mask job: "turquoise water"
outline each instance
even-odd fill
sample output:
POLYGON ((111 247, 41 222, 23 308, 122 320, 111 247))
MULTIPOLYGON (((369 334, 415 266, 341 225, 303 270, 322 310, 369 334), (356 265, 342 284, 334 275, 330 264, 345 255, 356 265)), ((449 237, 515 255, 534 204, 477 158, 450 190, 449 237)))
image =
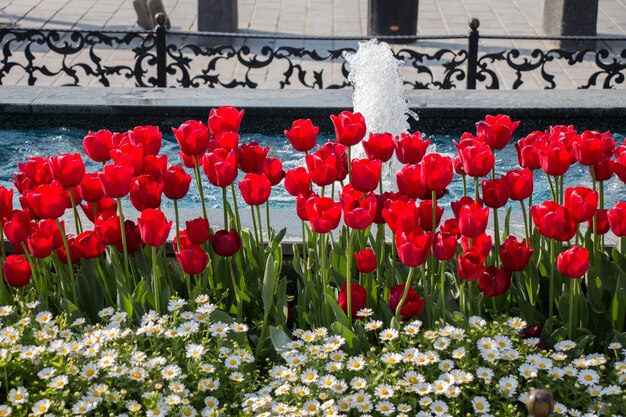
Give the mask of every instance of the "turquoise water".
MULTIPOLYGON (((63 153, 79 153, 83 154, 88 171, 96 171, 102 166, 87 159, 82 149, 82 140, 87 131, 83 129, 63 127, 54 128, 19 130, 0 128, 0 185, 12 188, 13 173, 17 171, 17 162, 25 161, 32 156, 48 156, 63 153)), ((288 141, 281 135, 266 135, 255 133, 250 134, 242 133, 241 142, 257 141, 263 146, 270 146, 270 156, 278 157, 283 162, 285 170, 304 165, 304 159, 301 153, 294 152, 288 141)), ((518 169, 516 152, 512 143, 503 150, 496 153, 496 168, 499 175, 513 169, 518 169)), ((452 140, 458 140, 458 136, 442 135, 433 135, 431 139, 431 150, 452 156, 457 153, 452 140)), ((271 191, 270 206, 278 208, 290 208, 295 206, 295 198, 290 196, 280 184, 271 191)), ((606 183, 606 205, 608 208, 623 197, 626 187, 619 179, 614 178, 606 183)), ((566 184, 591 186, 587 168, 574 164, 566 175, 566 184)), ((179 148, 172 134, 165 132, 161 153, 168 155, 170 164, 182 164, 178 155, 179 148)), ((535 190, 533 201, 537 203, 551 198, 543 172, 537 171, 535 175, 535 190)), ((204 190, 208 208, 221 208, 221 189, 211 186, 204 178, 204 190)), ((182 208, 192 209, 201 207, 198 190, 192 182, 189 194, 181 203, 182 208)), ((450 201, 459 198, 462 194, 461 176, 456 176, 449 188, 449 194, 440 201, 445 205, 450 201)), ((616 143, 624 142, 624 134, 614 134, 616 143)), ((329 139, 331 135, 320 135, 320 144, 329 139)), ((173 203, 164 198, 162 207, 167 208, 173 203)), ((471 195, 472 185, 468 183, 468 189, 471 195)))

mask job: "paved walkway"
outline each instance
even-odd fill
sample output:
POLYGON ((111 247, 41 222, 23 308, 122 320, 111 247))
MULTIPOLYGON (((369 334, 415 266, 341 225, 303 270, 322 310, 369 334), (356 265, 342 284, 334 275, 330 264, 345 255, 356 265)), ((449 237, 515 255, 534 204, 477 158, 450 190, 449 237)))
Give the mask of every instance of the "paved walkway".
MULTIPOLYGON (((367 0, 238 0, 240 32, 346 36, 353 35, 367 35, 367 0)), ((543 2, 551 0, 419 0, 418 33, 426 35, 466 34, 468 30, 467 22, 470 17, 479 17, 481 34, 502 35, 542 35, 543 2)), ((15 27, 57 29, 91 29, 138 30, 132 0, 0 0, 0 25, 10 21, 15 27)), ((626 36, 626 0, 599 0, 598 34, 626 36)), ((197 0, 163 0, 174 29, 192 31, 196 28, 197 0)), ((558 88, 574 88, 587 78, 591 67, 585 63, 572 68, 559 63, 560 68, 556 71, 558 88)), ((483 41, 482 46, 488 50, 514 46, 524 51, 537 47, 545 48, 556 47, 551 43, 532 41, 483 41)), ((447 47, 456 48, 463 45, 452 42, 433 42, 423 45, 426 51, 447 47)), ((547 84, 537 75, 532 75, 522 88, 543 88, 547 84)), ((504 88, 511 88, 515 76, 498 70, 504 88)), ((617 50, 626 47, 625 42, 617 45, 613 42, 612 49, 617 50)), ((12 77, 15 84, 25 83, 25 78, 12 77)), ((332 70, 341 78, 340 69, 336 64, 332 70)), ((272 74, 265 74, 264 80, 271 78, 272 74)), ((315 46, 315 43, 307 43, 302 46, 315 46)), ((63 82, 53 79, 52 84, 63 82)), ((625 83, 617 87, 626 87, 625 83)))

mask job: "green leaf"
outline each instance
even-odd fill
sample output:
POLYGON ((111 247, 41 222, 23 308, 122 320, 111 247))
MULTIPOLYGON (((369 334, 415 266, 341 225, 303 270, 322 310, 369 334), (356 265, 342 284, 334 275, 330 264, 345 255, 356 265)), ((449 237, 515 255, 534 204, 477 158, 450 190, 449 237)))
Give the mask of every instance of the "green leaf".
POLYGON ((326 300, 326 304, 329 305, 332 310, 337 321, 347 326, 349 325, 347 316, 344 312, 339 306, 337 301, 331 297, 327 292, 325 295, 326 300))
POLYGON ((331 330, 336 334, 344 338, 346 342, 348 349, 346 349, 349 354, 358 354, 360 347, 354 344, 357 338, 353 331, 347 326, 335 320, 330 326, 331 330))
POLYGON ((264 321, 267 321, 272 308, 274 304, 273 301, 276 282, 276 278, 274 268, 274 257, 270 254, 267 259, 265 267, 265 270, 262 287, 262 297, 264 312, 264 321))
POLYGON ((277 328, 273 326, 270 326, 270 338, 274 347, 279 354, 281 354, 290 350, 288 346, 287 346, 291 341, 290 337, 282 330, 277 328))

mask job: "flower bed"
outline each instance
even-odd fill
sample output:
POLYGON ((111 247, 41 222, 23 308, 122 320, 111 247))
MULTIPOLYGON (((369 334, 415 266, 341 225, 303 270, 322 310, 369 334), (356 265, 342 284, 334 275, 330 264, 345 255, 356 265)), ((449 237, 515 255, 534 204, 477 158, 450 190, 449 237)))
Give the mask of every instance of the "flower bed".
MULTIPOLYGON (((198 299, 212 300, 223 323, 235 319, 243 330, 237 345, 258 359, 256 371, 242 372, 244 383, 261 390, 250 412, 266 413, 264 384, 269 383, 260 362, 279 359, 289 334, 299 337, 292 329, 323 329, 342 346, 329 346, 371 362, 370 389, 381 382, 402 388, 390 403, 395 411, 405 401, 417 412, 418 404, 405 399, 407 385, 398 385, 412 364, 402 359, 402 374, 385 362, 391 353, 402 354, 412 344, 422 353, 430 350, 436 334, 427 332, 411 343, 407 335, 386 343, 368 332, 379 322, 392 333, 407 329, 403 323, 418 318, 432 331, 440 322, 457 326, 473 336, 456 346, 474 350, 478 337, 512 337, 496 325, 473 331, 467 317, 478 316, 494 320, 518 315, 529 324, 525 334, 542 346, 562 346, 564 340, 575 341, 577 355, 594 351, 611 354, 610 346, 623 346, 626 311, 625 201, 610 208, 604 206, 604 191, 608 183, 626 181, 626 144, 617 145, 609 132, 577 131, 571 126, 558 126, 528 135, 515 143, 520 169, 497 173, 497 152, 509 144, 519 123, 503 115, 489 116, 476 124, 476 132, 460 136, 456 158, 428 151, 430 142, 418 132, 397 137, 384 133, 367 134, 362 115, 345 112, 333 117, 336 138, 316 148, 318 129, 310 120, 297 120, 284 135, 302 155, 306 166, 283 171, 282 162, 256 143, 240 143, 239 129, 244 111, 226 107, 211 110, 207 124, 191 120, 173 130, 181 150, 181 165, 170 165, 167 156, 159 155, 163 137, 156 126, 139 126, 127 133, 89 132, 83 143, 86 155, 102 168, 88 173, 80 153, 32 158, 18 166, 14 181, 21 209, 14 209, 14 191, 0 186, 0 245, 4 282, 0 284, 0 303, 23 310, 26 302, 59 316, 61 321, 78 319, 90 323, 89 332, 100 332, 109 322, 101 313, 112 309, 132 327, 122 331, 124 343, 175 357, 181 368, 197 377, 199 370, 181 366, 186 344, 168 345, 182 338, 166 326, 200 326, 192 313, 174 313, 159 326, 156 314, 166 314, 174 305, 198 299), (282 241, 287 230, 274 231, 268 199, 281 182, 296 203, 294 213, 301 221, 302 244, 294 246, 292 266, 298 277, 289 281, 283 271, 282 241), (186 195, 193 182, 201 198, 201 217, 181 220, 177 202, 186 195), (223 217, 208 219, 204 195, 205 181, 222 192, 223 217), (464 196, 450 204, 451 217, 440 203, 455 175, 461 178, 464 196), (591 187, 564 187, 568 171, 581 168, 590 174, 591 187), (401 166, 395 174, 396 191, 384 190, 381 171, 394 157, 401 166), (543 176, 553 198, 533 205, 534 186, 543 176), (509 235, 511 206, 518 206, 523 220, 521 236, 509 235), (147 326, 146 317, 153 317, 158 339, 137 337, 136 333, 147 326), (174 217, 169 220, 161 209, 162 198, 173 201, 174 217), (134 222, 122 208, 126 198, 140 214, 134 222), (172 234, 176 261, 167 258, 164 244, 172 234), (240 211, 249 209, 253 227, 242 228, 240 211), (62 217, 69 209, 76 234, 68 233, 62 217), (604 235, 610 232, 618 238, 616 246, 606 249, 604 235), (362 144, 366 157, 352 158, 358 144, 362 144), (17 253, 7 255, 4 238, 8 239, 17 253), (247 205, 237 206, 239 194, 247 205), (261 379, 248 379, 258 371, 261 379), (491 217, 494 230, 486 229, 491 217)), ((591 390, 570 405, 556 385, 557 400, 577 410, 587 410, 598 398, 614 396, 612 384, 624 384, 622 365, 602 369, 602 396, 591 390)), ((322 392, 309 386, 308 394, 272 393, 271 404, 304 400, 313 407, 339 406, 344 396, 320 398, 322 392)), ((473 412, 485 388, 480 385, 444 402, 449 413, 473 412)), ((497 357, 494 363, 508 372, 534 358, 527 344, 518 342, 507 357, 497 357)), ((477 384, 478 364, 466 357, 456 361, 443 351, 439 356, 453 361, 454 369, 471 372, 477 384)), ((550 375, 539 372, 530 380, 518 378, 520 396, 533 386, 550 383, 550 375)), ((295 355, 329 373, 327 362, 308 351, 286 355, 287 362, 295 355)), ((29 369, 4 362, 7 378, 33 374, 29 369)), ((502 393, 495 389, 483 399, 495 411, 502 393)), ((442 400, 433 396, 423 411, 446 414, 435 406, 442 400)), ((437 379, 434 368, 421 376, 431 385, 437 379)), ((386 415, 390 410, 373 408, 372 413, 386 415)), ((202 339, 207 349, 219 342, 202 339)), ((5 395, 17 387, 7 381, 5 395)), ((219 404, 236 404, 231 396, 219 404)), ((35 389, 45 384, 40 376, 35 389)))
POLYGON ((520 339, 520 330, 526 325, 521 319, 511 318, 505 323, 487 323, 479 317, 469 318, 469 327, 440 326, 424 331, 420 321, 410 321, 398 328, 383 328, 382 322, 366 317, 360 324, 381 346, 364 352, 353 349, 344 350, 347 341, 324 328, 293 331, 293 340, 283 333, 274 333, 276 346, 282 357, 261 375, 255 367, 255 359, 245 336, 246 324, 215 321, 222 317, 204 295, 192 302, 174 298, 168 305, 168 315, 159 316, 154 310, 144 315, 138 325, 131 325, 125 313, 108 308, 100 312, 102 323, 94 326, 45 311, 37 304, 0 307, 2 330, 0 357, 4 368, 7 396, 0 408, 0 415, 82 415, 153 416, 176 415, 192 416, 237 415, 277 416, 282 415, 376 415, 459 416, 467 414, 489 416, 527 416, 522 404, 530 388, 549 387, 558 400, 554 411, 559 415, 616 415, 626 407, 622 386, 626 383, 626 351, 617 343, 610 345, 610 355, 582 354, 573 341, 562 341, 552 350, 537 348, 538 339, 520 339))

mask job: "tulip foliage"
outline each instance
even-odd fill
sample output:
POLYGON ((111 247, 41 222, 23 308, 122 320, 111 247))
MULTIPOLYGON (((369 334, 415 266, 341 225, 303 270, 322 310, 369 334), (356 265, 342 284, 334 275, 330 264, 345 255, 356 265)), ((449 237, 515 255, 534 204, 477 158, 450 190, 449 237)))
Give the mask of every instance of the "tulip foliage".
POLYGON ((509 145, 519 124, 504 115, 488 116, 456 141, 456 157, 429 152, 430 140, 418 132, 394 136, 385 132, 368 133, 363 115, 346 111, 332 117, 336 139, 319 144, 319 128, 310 120, 297 120, 284 132, 286 139, 302 156, 303 166, 284 171, 281 161, 256 142, 242 142, 239 132, 244 112, 229 106, 211 110, 207 123, 191 120, 172 130, 180 149, 180 164, 161 154, 162 134, 156 126, 139 126, 123 134, 102 130, 86 134, 83 143, 85 154, 100 169, 89 173, 80 153, 34 158, 20 164, 14 178, 15 190, 0 187, 0 245, 4 281, 0 286, 0 303, 36 298, 52 309, 97 319, 97 312, 108 305, 120 308, 136 320, 151 309, 163 314, 171 296, 192 299, 201 293, 211 296, 223 312, 249 323, 256 332, 251 339, 262 357, 272 341, 292 325, 310 328, 325 326, 344 337, 350 350, 367 345, 368 338, 361 319, 373 315, 399 329, 401 321, 418 317, 427 324, 461 322, 471 315, 521 315, 526 321, 542 327, 544 342, 577 337, 600 344, 623 336, 626 308, 626 201, 609 208, 604 205, 605 182, 614 176, 626 183, 626 144, 616 145, 610 133, 591 131, 578 132, 571 126, 558 126, 526 136, 515 142, 520 169, 497 172, 497 152, 509 145), (282 186, 293 196, 296 216, 301 222, 302 241, 294 247, 292 265, 298 277, 287 278, 283 270, 282 240, 286 232, 272 229, 269 202, 274 187, 282 186), (199 190, 201 211, 195 219, 180 219, 178 203, 193 186, 199 190), (588 171, 591 187, 564 187, 564 178, 572 166, 588 171), (204 191, 213 186, 221 195, 222 214, 209 218, 204 191), (462 179, 463 196, 447 205, 442 202, 455 175, 462 179), (553 199, 533 203, 534 184, 543 180, 553 199), (385 190, 383 174, 390 163, 394 169, 395 188, 385 190), (242 228, 241 212, 249 209, 251 228, 242 228), (604 236, 611 231, 618 243, 607 250, 604 236), (524 219, 518 227, 512 227, 512 208, 524 219), (174 206, 168 216, 162 209, 165 202, 174 206), (14 254, 8 254, 4 239, 11 243, 14 254), (69 217, 73 233, 65 227, 69 217), (16 196, 21 208, 13 207, 16 196))

